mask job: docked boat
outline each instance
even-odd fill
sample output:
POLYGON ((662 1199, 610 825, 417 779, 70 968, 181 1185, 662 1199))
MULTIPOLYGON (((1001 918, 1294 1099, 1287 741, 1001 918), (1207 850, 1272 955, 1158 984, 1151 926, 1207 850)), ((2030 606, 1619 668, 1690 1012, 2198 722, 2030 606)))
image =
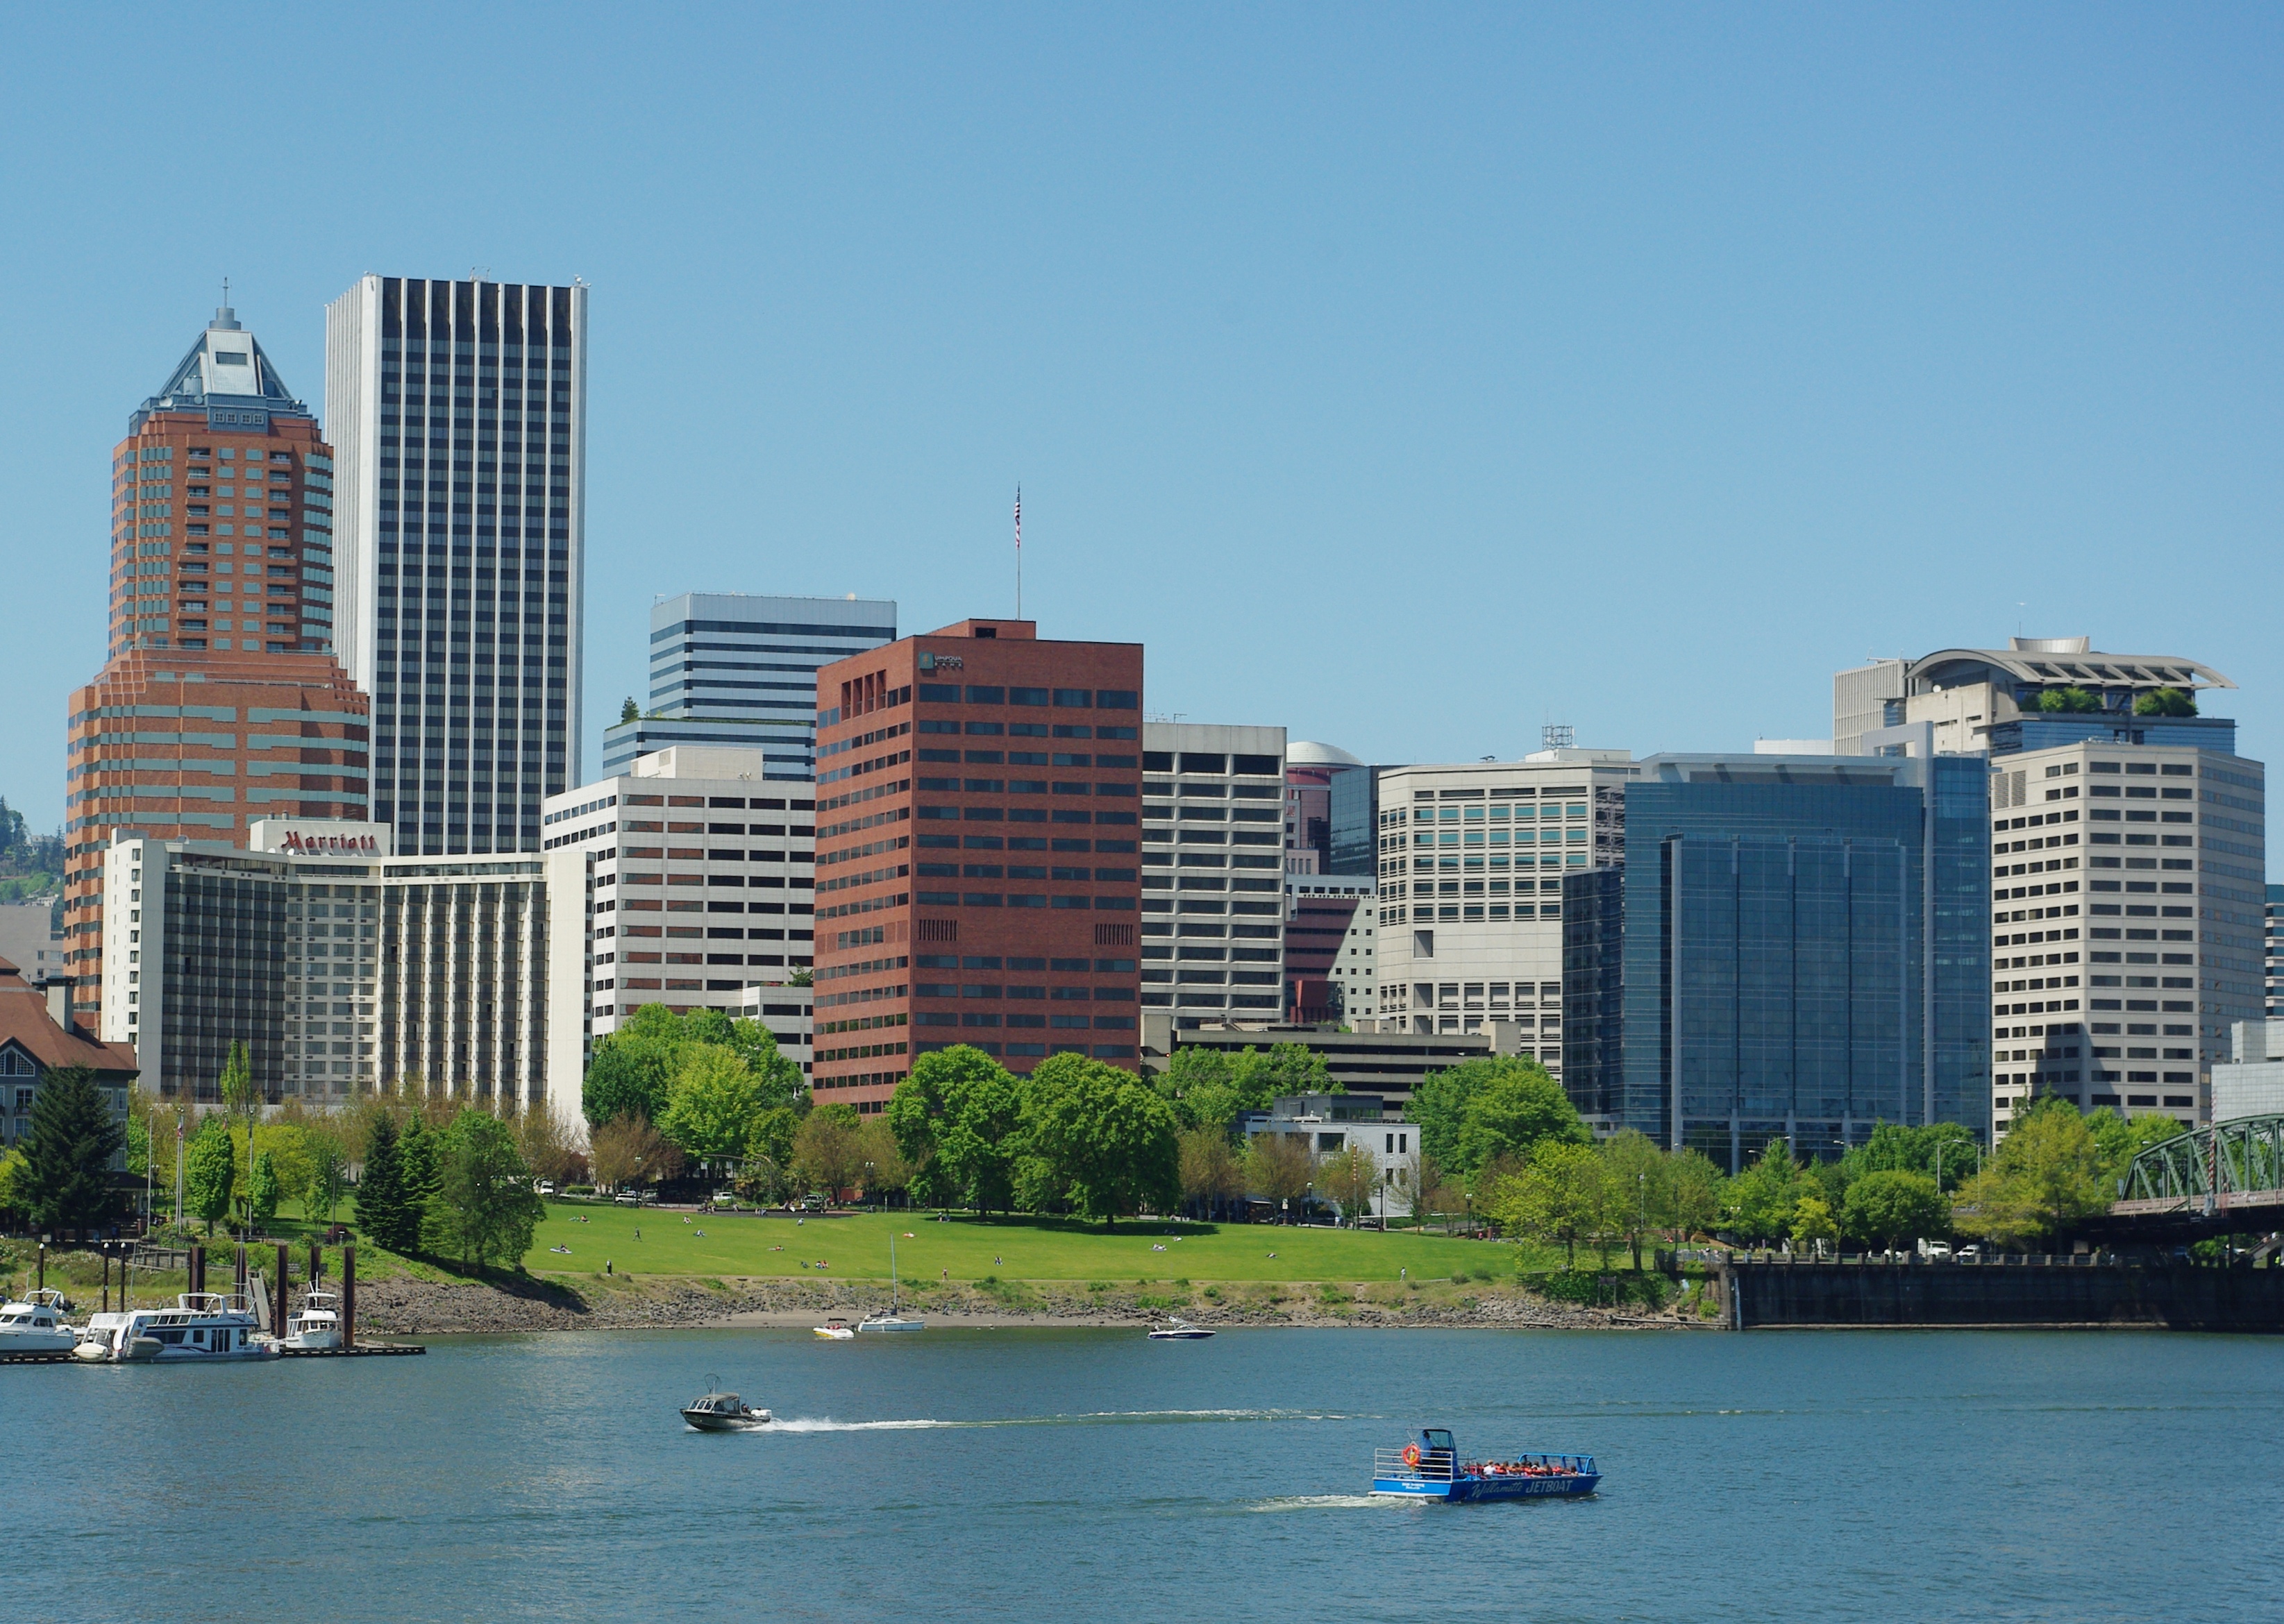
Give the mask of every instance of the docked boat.
POLYGON ((0 1304, 0 1356, 70 1354, 79 1339, 79 1331, 66 1323, 65 1316, 72 1306, 60 1292, 50 1287, 33 1290, 24 1300, 0 1304))
POLYGON ((1163 1326, 1153 1326, 1147 1332, 1148 1340, 1191 1340, 1209 1339, 1216 1333, 1213 1329, 1197 1326, 1180 1318, 1169 1316, 1163 1326))
MULTIPOLYGON (((714 1390, 700 1396, 679 1412, 687 1424, 696 1430, 720 1432, 749 1430, 772 1423, 772 1412, 747 1406, 738 1394, 714 1390)), ((708 1375, 709 1386, 718 1389, 719 1378, 708 1375)))
POLYGON ((820 1339, 850 1339, 856 1335, 844 1317, 829 1317, 825 1324, 813 1328, 813 1334, 820 1339))
POLYGON ((173 1308, 140 1308, 91 1316, 73 1355, 88 1362, 207 1362, 265 1359, 279 1357, 278 1340, 262 1333, 253 1301, 242 1294, 184 1292, 173 1308))
POLYGON ((1577 1497, 1595 1494, 1600 1477, 1592 1456, 1532 1453, 1503 1459, 1462 1460, 1449 1429, 1422 1429, 1416 1441, 1399 1449, 1376 1449, 1373 1489, 1373 1494, 1453 1503, 1552 1497, 1577 1497))
POLYGON ((285 1335, 278 1339, 281 1348, 287 1351, 319 1351, 339 1349, 342 1345, 340 1313, 340 1299, 338 1294, 311 1288, 304 1293, 299 1306, 288 1315, 285 1335))
POLYGON ((889 1310, 870 1314, 860 1321, 856 1328, 859 1332, 896 1332, 919 1331, 925 1329, 925 1319, 903 1317, 900 1312, 900 1284, 895 1252, 895 1238, 892 1233, 889 1240, 892 1270, 892 1302, 889 1310))

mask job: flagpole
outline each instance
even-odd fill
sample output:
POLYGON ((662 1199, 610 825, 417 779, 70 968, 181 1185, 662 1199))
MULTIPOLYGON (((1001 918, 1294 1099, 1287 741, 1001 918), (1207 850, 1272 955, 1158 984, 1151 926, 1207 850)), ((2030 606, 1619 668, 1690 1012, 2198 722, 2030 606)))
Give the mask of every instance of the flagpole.
POLYGON ((1020 621, 1022 617, 1021 559, 1021 493, 1019 485, 1015 495, 1014 513, 1015 584, 1015 618, 1020 621))

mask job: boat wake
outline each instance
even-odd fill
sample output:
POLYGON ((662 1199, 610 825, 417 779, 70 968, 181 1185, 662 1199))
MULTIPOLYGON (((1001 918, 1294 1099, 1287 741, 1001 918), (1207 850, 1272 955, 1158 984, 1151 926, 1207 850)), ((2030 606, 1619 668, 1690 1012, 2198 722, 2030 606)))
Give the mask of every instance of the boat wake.
POLYGON ((1362 1509, 1383 1509, 1404 1506, 1408 1503, 1400 1496, 1349 1494, 1271 1497, 1253 1503, 1246 1510, 1259 1513, 1362 1509))
POLYGON ((958 1420, 922 1418, 845 1421, 826 1417, 778 1417, 770 1425, 755 1432, 810 1433, 1046 1426, 1083 1426, 1130 1425, 1174 1425, 1204 1423, 1322 1421, 1354 1418, 1346 1416, 1281 1409, 1170 1409, 958 1420))

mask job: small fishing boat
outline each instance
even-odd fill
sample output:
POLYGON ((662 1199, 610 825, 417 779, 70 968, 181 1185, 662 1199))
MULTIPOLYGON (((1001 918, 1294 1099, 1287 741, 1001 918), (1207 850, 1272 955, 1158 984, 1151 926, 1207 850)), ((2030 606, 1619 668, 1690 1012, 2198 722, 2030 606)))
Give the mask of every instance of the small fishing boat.
POLYGON ((92 1316, 73 1351, 74 1357, 88 1362, 206 1362, 278 1358, 280 1351, 276 1339, 262 1334, 253 1300, 241 1293, 192 1292, 181 1294, 174 1308, 141 1308, 92 1316))
POLYGON ((1592 1456, 1533 1453, 1504 1459, 1461 1461, 1449 1429, 1422 1429, 1415 1441, 1399 1449, 1376 1449, 1373 1494, 1453 1503, 1549 1497, 1577 1497, 1594 1494, 1601 1478, 1592 1456))
POLYGON ((830 1316, 825 1324, 813 1328, 813 1334, 819 1339, 850 1339, 856 1335, 844 1317, 830 1316))
POLYGON ((71 1354, 79 1339, 79 1331, 66 1323, 64 1316, 72 1306, 60 1292, 52 1288, 39 1288, 29 1292, 24 1300, 0 1304, 0 1355, 71 1354))
POLYGON ((1147 1332, 1148 1340, 1191 1340, 1209 1339, 1216 1333, 1213 1329, 1197 1326, 1177 1317, 1169 1316, 1164 1326, 1153 1326, 1147 1332))
POLYGON ((696 1430, 719 1432, 751 1430, 772 1423, 772 1412, 747 1406, 738 1394, 719 1391, 719 1377, 708 1374, 709 1391, 679 1411, 687 1424, 696 1430))
POLYGON ((340 1319, 340 1297, 335 1293, 312 1289, 304 1292, 300 1305, 287 1317, 286 1334, 280 1340, 280 1346, 286 1350, 327 1350, 339 1348, 342 1344, 340 1319))
POLYGON ((896 1258, 894 1234, 889 1240, 892 1270, 892 1302, 889 1310, 867 1315, 856 1327, 859 1332, 893 1332, 919 1331, 925 1329, 925 1319, 903 1317, 900 1313, 900 1284, 896 1258))

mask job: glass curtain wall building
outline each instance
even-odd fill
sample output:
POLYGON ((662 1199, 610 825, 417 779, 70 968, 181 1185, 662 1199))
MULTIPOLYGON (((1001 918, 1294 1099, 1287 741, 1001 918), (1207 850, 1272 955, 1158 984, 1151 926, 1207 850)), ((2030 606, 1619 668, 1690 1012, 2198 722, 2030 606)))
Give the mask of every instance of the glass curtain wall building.
POLYGON ((1631 1127, 1673 1148, 1695 1147, 1734 1171, 1780 1136, 1800 1155, 1830 1155, 1865 1139, 1877 1122, 1954 1121, 1988 1135, 1987 766, 1980 757, 1857 759, 1664 755, 1648 759, 1625 791, 1626 860, 1622 872, 1570 876, 1565 889, 1566 993, 1577 1002, 1563 1073, 1574 1101, 1606 1131, 1631 1127))
POLYGON ((391 827, 398 852, 409 855, 537 851, 543 800, 580 782, 587 288, 366 276, 328 307, 326 420, 336 441, 339 654, 372 700, 372 816, 391 827))
POLYGON ((807 781, 815 774, 816 671, 823 666, 896 640, 896 604, 892 600, 685 593, 658 602, 651 613, 649 690, 638 707, 643 714, 606 727, 603 736, 603 777, 629 774, 637 756, 680 745, 759 750, 770 780, 807 781))

